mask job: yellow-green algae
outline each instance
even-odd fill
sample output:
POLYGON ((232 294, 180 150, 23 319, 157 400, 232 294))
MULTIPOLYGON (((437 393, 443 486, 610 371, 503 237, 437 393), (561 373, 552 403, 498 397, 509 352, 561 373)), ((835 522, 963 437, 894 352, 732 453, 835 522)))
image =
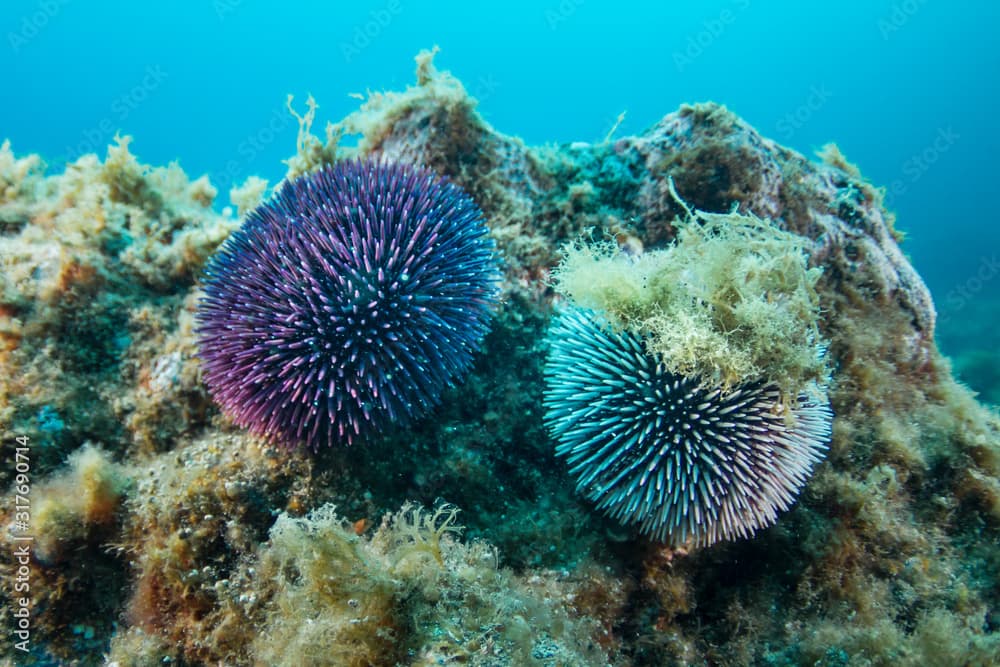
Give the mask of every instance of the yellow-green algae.
POLYGON ((67 469, 51 476, 33 489, 34 499, 32 528, 36 534, 35 548, 38 559, 48 562, 55 562, 72 556, 65 548, 84 539, 90 530, 114 523, 126 490, 132 481, 124 467, 111 461, 106 453, 88 444, 70 454, 67 469))
POLYGON ((761 376, 777 384, 786 396, 796 396, 811 382, 825 377, 825 363, 819 351, 819 299, 815 287, 822 270, 809 267, 803 238, 779 229, 773 222, 734 212, 723 215, 691 210, 685 218, 676 222, 676 240, 667 248, 637 253, 624 251, 615 240, 592 243, 577 241, 564 247, 562 261, 552 274, 556 289, 581 307, 602 312, 614 326, 628 329, 645 337, 648 350, 672 373, 700 377, 707 382, 728 388, 761 376))
POLYGON ((268 599, 261 606, 262 625, 252 647, 256 659, 271 665, 367 665, 388 664, 436 665, 450 662, 475 665, 495 664, 498 659, 525 665, 541 663, 532 655, 549 641, 554 649, 550 657, 555 663, 606 665, 607 658, 591 638, 593 620, 572 620, 563 608, 547 606, 533 589, 499 566, 497 549, 482 541, 460 542, 456 508, 444 504, 431 511, 408 505, 386 519, 370 537, 360 538, 348 523, 338 516, 334 507, 327 504, 303 519, 281 515, 271 529, 270 541, 254 565, 255 575, 269 582, 262 592, 257 585, 254 590, 268 599))

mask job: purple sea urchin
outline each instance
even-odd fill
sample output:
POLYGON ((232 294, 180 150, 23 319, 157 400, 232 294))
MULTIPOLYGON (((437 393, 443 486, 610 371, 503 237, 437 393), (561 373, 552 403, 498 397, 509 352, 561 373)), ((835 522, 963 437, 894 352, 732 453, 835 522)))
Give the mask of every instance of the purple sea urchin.
POLYGON ((760 380, 745 383, 729 391, 702 386, 698 379, 670 373, 647 352, 642 339, 628 331, 617 332, 593 313, 572 309, 560 315, 549 336, 551 348, 546 367, 546 422, 557 443, 556 454, 566 457, 581 492, 607 514, 657 540, 679 544, 691 538, 699 546, 748 535, 775 522, 779 512, 789 508, 817 462, 823 458, 830 436, 832 415, 823 390, 817 389, 816 396, 800 394, 790 416, 785 413, 777 386, 760 380))
POLYGON ((347 161, 288 182, 271 200, 258 207, 210 261, 197 317, 200 350, 206 384, 215 399, 237 424, 289 445, 302 441, 315 449, 323 443, 349 443, 379 431, 390 421, 405 421, 438 403, 442 391, 467 371, 487 329, 496 299, 499 274, 493 246, 479 208, 459 187, 423 168, 370 161, 347 161))

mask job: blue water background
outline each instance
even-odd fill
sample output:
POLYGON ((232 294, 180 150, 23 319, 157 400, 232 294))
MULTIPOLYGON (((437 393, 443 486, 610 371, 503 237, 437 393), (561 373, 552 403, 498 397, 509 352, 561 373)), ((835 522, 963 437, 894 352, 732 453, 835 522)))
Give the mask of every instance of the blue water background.
POLYGON ((166 4, 73 0, 6 0, 0 10, 0 71, 5 73, 0 110, 0 138, 9 137, 17 153, 40 152, 55 166, 83 152, 102 152, 117 130, 136 137, 132 149, 144 163, 163 164, 176 159, 192 176, 206 173, 224 190, 254 173, 276 182, 285 170, 280 161, 295 151, 296 122, 285 111, 285 95, 294 93, 300 110, 308 92, 319 100, 318 128, 358 107, 349 93, 403 88, 414 80, 413 57, 419 49, 440 44, 437 67, 453 71, 480 100, 481 113, 499 130, 531 143, 603 140, 622 110, 627 112, 617 134, 639 133, 684 102, 714 100, 725 104, 767 135, 806 154, 834 140, 874 183, 890 188, 889 201, 909 239, 903 244, 948 317, 959 317, 969 301, 1000 296, 1000 226, 995 221, 996 165, 990 161, 1000 153, 996 121, 1000 82, 1000 3, 911 0, 824 3, 746 0, 629 3, 588 0, 509 1, 501 3, 386 1, 277 3, 260 0, 180 0, 166 4))

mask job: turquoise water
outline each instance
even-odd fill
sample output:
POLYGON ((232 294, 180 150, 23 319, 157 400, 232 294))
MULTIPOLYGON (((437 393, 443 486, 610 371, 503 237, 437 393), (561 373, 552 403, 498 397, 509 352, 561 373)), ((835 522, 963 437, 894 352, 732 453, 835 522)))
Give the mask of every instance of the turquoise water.
POLYGON ((682 103, 712 99, 724 103, 769 136, 806 154, 834 140, 874 183, 889 187, 889 202, 909 238, 903 246, 929 284, 946 319, 943 331, 972 314, 969 303, 1000 300, 1000 227, 993 223, 994 157, 1000 150, 993 117, 1000 90, 1000 53, 995 38, 1000 6, 983 1, 951 3, 930 0, 818 3, 736 0, 690 3, 614 3, 589 0, 513 1, 487 4, 401 0, 349 3, 301 2, 290 7, 260 0, 185 0, 163 4, 62 0, 8 0, 1 11, 0 68, 7 74, 0 114, 0 135, 11 138, 15 152, 41 152, 53 166, 87 151, 102 151, 117 130, 136 136, 133 151, 145 162, 160 165, 176 159, 192 175, 207 173, 223 189, 255 173, 275 181, 285 172, 280 160, 293 153, 296 124, 283 105, 290 92, 301 106, 309 92, 320 102, 318 126, 340 118, 359 104, 348 93, 401 88, 413 81, 413 56, 419 49, 439 45, 438 68, 452 70, 481 101, 481 113, 500 130, 534 143, 602 140, 625 110, 619 133, 639 133, 682 103))

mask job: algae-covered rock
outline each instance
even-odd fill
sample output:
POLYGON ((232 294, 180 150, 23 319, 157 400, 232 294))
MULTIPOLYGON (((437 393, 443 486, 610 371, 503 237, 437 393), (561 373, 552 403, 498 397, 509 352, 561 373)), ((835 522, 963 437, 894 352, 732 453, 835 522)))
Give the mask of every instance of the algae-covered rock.
MULTIPOLYGON (((289 178, 331 160, 358 155, 419 162, 459 184, 482 207, 506 271, 498 314, 469 377, 448 391, 432 415, 361 445, 308 451, 275 448, 240 431, 219 414, 202 387, 193 320, 203 265, 239 221, 214 211, 215 186, 173 167, 142 166, 127 139, 47 176, 39 158, 0 147, 0 422, 6 453, 22 438, 33 490, 26 532, 14 529, 18 480, 13 462, 2 467, 4 544, 0 560, 0 654, 15 664, 103 664, 173 664, 786 665, 992 665, 1000 662, 1000 419, 955 381, 934 342, 934 302, 902 252, 880 192, 832 147, 814 161, 778 145, 718 104, 683 106, 642 134, 593 144, 529 147, 485 123, 462 84, 421 54, 417 84, 403 91, 372 94, 356 113, 329 127, 325 142, 310 135, 315 107, 306 112, 289 178), (551 278, 566 243, 606 242, 614 256, 653 257, 682 242, 690 210, 713 216, 723 236, 739 231, 726 220, 754 220, 796 248, 790 303, 806 315, 785 342, 815 334, 829 345, 822 369, 792 364, 788 377, 802 380, 828 370, 834 420, 829 451, 792 509, 751 539, 668 548, 609 521, 578 495, 544 428, 542 402, 545 337, 557 297, 551 278), (19 572, 29 579, 30 641, 18 641, 19 572), (23 565, 15 554, 16 537, 45 529, 23 565), (357 148, 345 148, 339 138, 359 133, 357 148)), ((261 199, 266 184, 254 179, 232 193, 241 214, 261 199)), ((767 310, 767 296, 745 287, 759 312, 767 310)), ((750 356, 750 364, 786 362, 750 356)))

